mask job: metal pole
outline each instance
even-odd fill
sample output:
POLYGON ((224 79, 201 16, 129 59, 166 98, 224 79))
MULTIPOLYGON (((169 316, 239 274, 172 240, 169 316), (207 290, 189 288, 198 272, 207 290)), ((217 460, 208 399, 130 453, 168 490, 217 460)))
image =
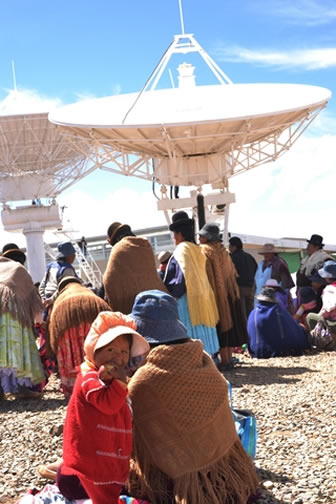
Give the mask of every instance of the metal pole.
POLYGON ((16 77, 15 70, 15 64, 13 60, 12 61, 12 68, 13 82, 14 90, 17 91, 16 77))
POLYGON ((223 235, 222 239, 224 246, 226 246, 228 235, 228 229, 229 211, 230 205, 228 202, 225 207, 224 218, 224 222, 223 235))
POLYGON ((179 9, 180 15, 181 29, 181 33, 184 35, 185 34, 184 25, 183 13, 182 6, 182 0, 179 0, 179 9))

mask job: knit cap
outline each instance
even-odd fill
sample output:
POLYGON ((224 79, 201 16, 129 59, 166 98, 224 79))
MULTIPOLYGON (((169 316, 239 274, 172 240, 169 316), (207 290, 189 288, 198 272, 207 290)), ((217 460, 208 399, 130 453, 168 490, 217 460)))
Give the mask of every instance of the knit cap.
POLYGON ((131 358, 141 355, 149 351, 150 347, 146 340, 136 331, 136 324, 133 319, 119 312, 101 311, 92 324, 84 343, 84 350, 87 360, 94 363, 94 355, 95 351, 105 346, 121 335, 128 334, 132 334, 132 342, 130 354, 131 358))

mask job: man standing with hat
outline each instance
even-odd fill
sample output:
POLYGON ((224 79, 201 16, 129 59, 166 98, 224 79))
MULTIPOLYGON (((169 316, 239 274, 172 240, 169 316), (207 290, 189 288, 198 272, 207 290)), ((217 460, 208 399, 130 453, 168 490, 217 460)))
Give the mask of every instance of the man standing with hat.
POLYGON ((70 241, 65 241, 58 244, 57 249, 56 261, 49 263, 47 267, 46 273, 39 286, 39 293, 46 308, 53 304, 58 295, 58 285, 62 278, 67 277, 77 277, 76 271, 72 265, 75 259, 76 255, 75 249, 73 245, 70 241))
POLYGON ((323 237, 317 234, 313 234, 309 240, 307 240, 307 247, 306 249, 307 255, 302 259, 300 267, 296 275, 296 281, 298 290, 299 289, 306 286, 311 286, 311 282, 310 278, 321 268, 326 260, 332 259, 323 249, 324 246, 323 241, 323 237))
POLYGON ((229 238, 229 249, 232 261, 238 274, 237 281, 240 293, 240 300, 245 318, 247 319, 254 306, 255 280, 255 275, 257 268, 257 263, 252 255, 243 250, 243 244, 240 238, 236 236, 229 238))
POLYGON ((266 283, 271 278, 277 280, 281 287, 289 293, 290 289, 295 285, 292 278, 287 264, 285 260, 278 256, 278 253, 282 251, 270 243, 266 243, 261 250, 257 253, 263 255, 263 261, 259 262, 255 277, 256 285, 256 294, 259 294, 266 283))

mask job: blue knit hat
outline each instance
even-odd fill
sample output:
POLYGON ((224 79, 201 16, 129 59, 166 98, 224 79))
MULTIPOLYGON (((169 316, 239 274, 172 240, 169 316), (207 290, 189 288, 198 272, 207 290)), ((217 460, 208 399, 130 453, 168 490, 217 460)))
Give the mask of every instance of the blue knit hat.
POLYGON ((136 296, 130 316, 135 320, 137 327, 137 331, 151 344, 168 344, 173 341, 189 338, 185 327, 178 319, 177 301, 168 294, 158 290, 149 290, 140 293, 136 296))

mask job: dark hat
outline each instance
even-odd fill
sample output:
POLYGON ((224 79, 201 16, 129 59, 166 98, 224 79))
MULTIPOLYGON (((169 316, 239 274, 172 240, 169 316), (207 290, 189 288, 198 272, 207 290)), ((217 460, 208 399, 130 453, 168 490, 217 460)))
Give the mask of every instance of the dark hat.
POLYGON ((192 219, 190 219, 187 213, 183 211, 179 211, 172 215, 172 222, 169 227, 169 230, 173 231, 177 231, 179 227, 186 226, 193 226, 194 223, 192 219))
POLYGON ((82 280, 78 277, 72 276, 67 276, 63 278, 62 278, 59 283, 58 286, 58 290, 60 291, 67 285, 71 283, 77 283, 82 284, 82 280))
POLYGON ((324 278, 336 278, 336 262, 332 260, 329 260, 324 263, 322 268, 318 270, 319 275, 324 278))
POLYGON ((63 258, 69 257, 75 254, 75 249, 73 245, 70 241, 63 241, 65 242, 60 242, 57 246, 58 252, 56 255, 56 260, 63 258))
POLYGON ((326 283, 324 279, 319 275, 318 271, 315 271, 313 275, 310 277, 309 278, 310 281, 315 283, 319 283, 323 285, 327 284, 326 283))
POLYGON ((138 332, 151 344, 168 344, 173 341, 189 338, 185 327, 178 319, 178 312, 176 300, 168 294, 158 290, 150 290, 139 293, 136 297, 130 316, 135 320, 138 332))
POLYGON ((132 234, 131 228, 130 226, 126 224, 122 224, 119 222, 113 222, 109 227, 107 231, 108 238, 111 245, 115 245, 119 240, 121 238, 121 234, 126 236, 132 234))
POLYGON ((229 244, 233 246, 236 246, 238 249, 242 249, 243 248, 243 244, 240 238, 238 237, 233 237, 229 239, 229 244))
POLYGON ((2 256, 15 261, 18 262, 23 265, 25 263, 26 257, 25 253, 15 244, 13 243, 9 243, 5 245, 4 246, 2 250, 2 256))
POLYGON ((276 293, 276 289, 275 289, 271 287, 263 287, 261 292, 256 297, 257 300, 272 303, 277 303, 276 293))
POLYGON ((216 241, 220 241, 221 240, 219 226, 213 223, 208 223, 203 226, 199 232, 199 235, 202 236, 206 237, 210 242, 216 241))
POLYGON ((170 251, 162 251, 162 252, 158 254, 158 261, 161 263, 159 264, 163 264, 167 263, 170 258, 172 254, 170 251))
POLYGON ((278 253, 282 251, 281 249, 277 248, 271 243, 265 243, 262 249, 258 250, 258 254, 264 255, 265 254, 270 254, 268 253, 274 254, 278 253))
POLYGON ((309 240, 305 240, 308 242, 307 243, 317 246, 324 247, 323 241, 323 237, 322 236, 317 234, 313 234, 309 240))
POLYGON ((314 291, 311 287, 302 287, 300 290, 300 300, 302 304, 310 303, 312 301, 316 300, 316 295, 314 291))

